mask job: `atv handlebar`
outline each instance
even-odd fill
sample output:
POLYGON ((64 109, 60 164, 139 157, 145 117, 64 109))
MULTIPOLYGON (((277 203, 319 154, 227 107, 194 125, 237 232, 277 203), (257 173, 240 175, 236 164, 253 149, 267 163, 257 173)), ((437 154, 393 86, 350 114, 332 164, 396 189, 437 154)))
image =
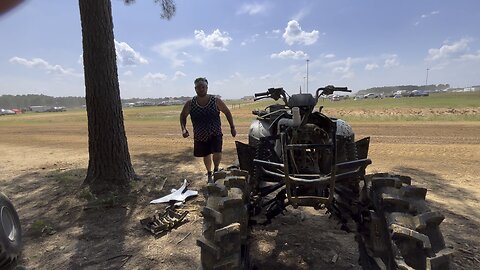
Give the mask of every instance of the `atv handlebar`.
POLYGON ((275 100, 277 100, 281 98, 284 100, 285 104, 287 104, 286 92, 285 91, 283 88, 269 88, 267 92, 265 92, 255 93, 254 96, 255 96, 254 101, 255 101, 266 98, 271 98, 275 100))
MULTIPOLYGON (((280 97, 284 100, 285 104, 288 104, 287 96, 286 91, 282 88, 269 88, 268 91, 264 92, 255 93, 254 96, 254 101, 255 101, 266 98, 271 98, 277 101, 280 97)), ((328 86, 322 88, 318 88, 316 92, 315 99, 316 103, 317 102, 319 97, 323 95, 330 95, 337 91, 340 92, 352 92, 352 90, 348 90, 348 88, 346 87, 336 87, 332 85, 328 85, 328 86)))
POLYGON ((261 96, 265 96, 269 94, 268 90, 267 92, 255 93, 254 96, 257 97, 261 96))
POLYGON ((336 87, 332 85, 329 85, 323 88, 318 88, 316 92, 316 99, 317 99, 322 95, 330 95, 334 93, 335 91, 344 92, 352 92, 350 89, 349 91, 347 87, 336 87), (322 91, 321 92, 321 93, 318 92, 322 91))

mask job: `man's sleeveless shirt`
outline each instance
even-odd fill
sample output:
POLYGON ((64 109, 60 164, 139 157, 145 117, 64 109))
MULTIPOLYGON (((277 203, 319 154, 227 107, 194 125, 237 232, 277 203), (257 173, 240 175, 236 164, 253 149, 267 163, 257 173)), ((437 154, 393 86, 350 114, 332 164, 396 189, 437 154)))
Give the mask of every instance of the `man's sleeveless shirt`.
POLYGON ((199 141, 207 141, 210 137, 214 136, 223 135, 221 128, 220 112, 217 107, 216 102, 216 96, 210 95, 208 103, 204 106, 200 106, 197 101, 197 96, 193 97, 190 110, 190 115, 193 127, 194 135, 194 140, 199 141))

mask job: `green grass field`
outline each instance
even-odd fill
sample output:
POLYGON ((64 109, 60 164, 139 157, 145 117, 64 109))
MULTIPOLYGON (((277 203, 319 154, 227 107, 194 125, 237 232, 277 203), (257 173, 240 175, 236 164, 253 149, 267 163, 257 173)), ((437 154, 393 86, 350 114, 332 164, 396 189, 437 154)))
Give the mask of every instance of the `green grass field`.
POLYGON ((352 100, 354 99, 346 100, 340 104, 337 102, 331 102, 327 103, 332 107, 355 108, 379 108, 383 109, 396 108, 461 108, 480 107, 480 92, 467 92, 463 93, 435 93, 425 97, 405 97, 397 99, 389 98, 385 98, 380 100, 376 99, 352 100))
MULTIPOLYGON (((401 108, 469 108, 473 107, 480 108, 480 92, 466 92, 464 93, 436 93, 426 97, 408 97, 396 99, 391 98, 377 99, 369 99, 355 100, 351 99, 332 102, 328 100, 319 100, 318 105, 324 105, 325 107, 351 109, 378 109, 401 108)), ((274 102, 270 100, 262 100, 257 102, 246 105, 249 109, 260 107, 263 107, 274 102)), ((232 104, 239 104, 238 102, 232 101, 232 104)))
MULTIPOLYGON (((351 99, 332 102, 328 100, 319 100, 317 107, 324 106, 323 110, 327 115, 355 122, 402 121, 480 121, 480 92, 470 92, 468 93, 444 93, 432 94, 427 97, 409 97, 397 99, 390 98, 378 99, 355 100, 351 99)), ((19 125, 66 124, 73 124, 86 123, 87 118, 85 109, 73 109, 65 112, 43 113, 28 113, 21 115, 0 116, 0 126, 19 125)), ((155 122, 178 123, 182 105, 164 106, 144 107, 124 108, 124 118, 127 123, 155 122)), ((237 123, 249 123, 254 117, 250 112, 255 109, 263 109, 276 101, 268 99, 255 102, 233 100, 225 101, 231 110, 237 123)))

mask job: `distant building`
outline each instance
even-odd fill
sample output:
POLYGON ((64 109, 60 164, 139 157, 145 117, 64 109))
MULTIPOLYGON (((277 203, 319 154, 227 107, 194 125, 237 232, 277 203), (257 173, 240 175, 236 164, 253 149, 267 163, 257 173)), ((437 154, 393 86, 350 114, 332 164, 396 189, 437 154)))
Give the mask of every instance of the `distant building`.
POLYGON ((50 106, 29 106, 29 110, 35 112, 45 112, 49 111, 52 107, 50 106))
POLYGON ((134 106, 137 107, 151 106, 155 106, 156 104, 154 102, 148 101, 138 101, 136 102, 135 102, 134 106))
POLYGON ((185 101, 173 98, 170 98, 166 100, 159 103, 161 104, 158 104, 162 106, 175 105, 181 105, 185 103, 185 101))
POLYGON ((28 109, 29 111, 38 112, 61 112, 66 111, 66 107, 58 106, 29 106, 28 109))
POLYGON ((480 86, 470 86, 472 87, 467 87, 463 89, 463 92, 467 92, 480 91, 480 86))

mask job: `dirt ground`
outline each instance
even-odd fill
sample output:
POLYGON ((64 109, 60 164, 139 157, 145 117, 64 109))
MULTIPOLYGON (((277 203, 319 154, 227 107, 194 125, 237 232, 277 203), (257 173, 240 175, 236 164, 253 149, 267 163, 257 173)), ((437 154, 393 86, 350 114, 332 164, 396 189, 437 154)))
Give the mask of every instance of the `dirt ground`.
MULTIPOLYGON (((51 127, 44 125, 34 126, 0 127, 0 157, 0 188, 15 204, 22 223, 24 247, 19 263, 29 269, 199 269, 200 257, 196 241, 201 236, 202 222, 200 211, 205 199, 201 194, 206 181, 202 161, 192 157, 192 140, 180 138, 178 125, 126 124, 130 150, 135 170, 142 178, 133 183, 131 192, 100 205, 87 204, 88 193, 80 187, 85 175, 88 157, 86 127, 78 125, 51 127), (184 178, 191 183, 189 188, 200 191, 200 195, 186 203, 183 209, 189 211, 188 222, 157 239, 141 227, 140 220, 165 209, 165 205, 150 205, 149 201, 167 194, 182 184, 184 178)), ((447 217, 441 226, 447 245, 455 250, 452 269, 480 269, 480 263, 480 200, 480 165, 480 123, 471 122, 467 123, 411 123, 399 124, 353 124, 357 139, 371 135, 370 157, 374 163, 368 167, 368 172, 393 172, 411 176, 414 184, 428 188, 427 200, 433 209, 441 211, 447 217)), ((307 208, 289 209, 285 216, 279 216, 268 227, 255 227, 252 234, 252 247, 253 261, 259 269, 359 269, 357 250, 353 235, 340 230, 338 224, 323 212, 307 208)), ((230 164, 235 160, 234 139, 226 135, 223 167, 230 164)), ((238 140, 246 141, 248 125, 238 125, 238 140)))

